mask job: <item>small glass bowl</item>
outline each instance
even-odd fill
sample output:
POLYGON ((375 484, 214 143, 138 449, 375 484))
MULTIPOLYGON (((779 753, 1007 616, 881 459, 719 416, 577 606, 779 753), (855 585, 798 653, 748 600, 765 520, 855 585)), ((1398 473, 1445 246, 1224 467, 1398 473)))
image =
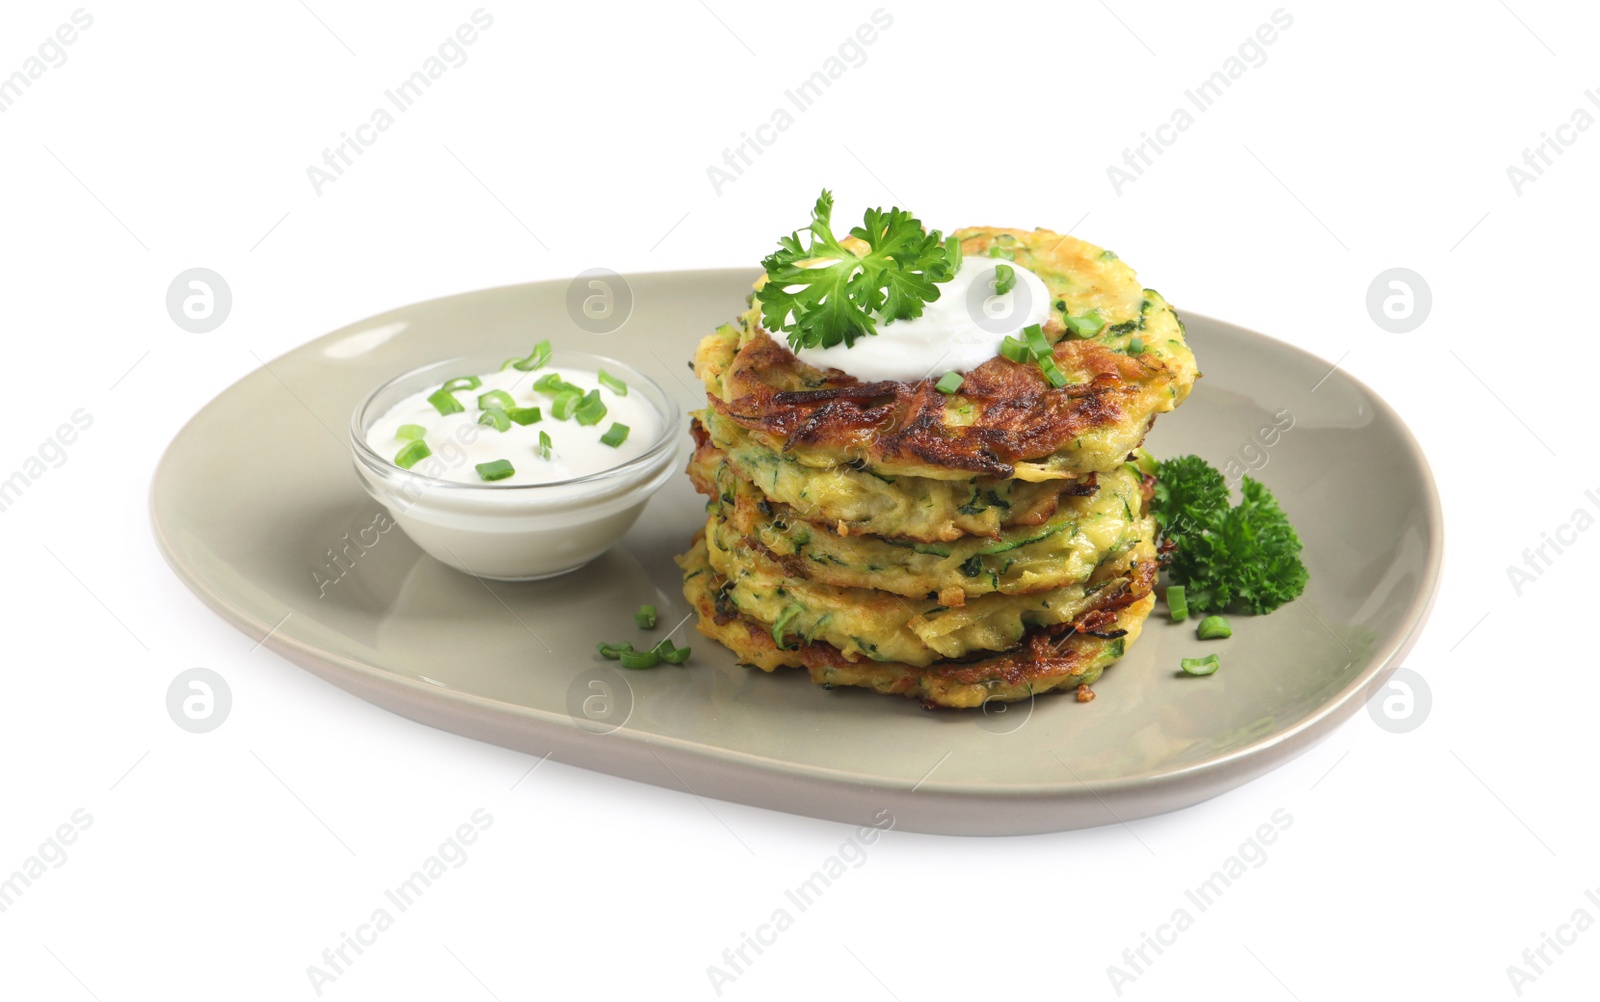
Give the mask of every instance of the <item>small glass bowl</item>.
POLYGON ((550 483, 515 485, 447 481, 402 468, 372 449, 366 439, 373 423, 404 398, 463 374, 497 372, 508 356, 507 352, 456 357, 405 373, 380 386, 355 409, 350 430, 356 472, 367 491, 421 549, 447 565, 471 575, 496 580, 537 580, 571 572, 600 556, 629 530, 651 496, 671 476, 681 441, 680 407, 655 381, 618 359, 578 351, 556 350, 551 363, 593 371, 602 368, 617 375, 657 413, 662 430, 643 455, 598 473, 550 483))

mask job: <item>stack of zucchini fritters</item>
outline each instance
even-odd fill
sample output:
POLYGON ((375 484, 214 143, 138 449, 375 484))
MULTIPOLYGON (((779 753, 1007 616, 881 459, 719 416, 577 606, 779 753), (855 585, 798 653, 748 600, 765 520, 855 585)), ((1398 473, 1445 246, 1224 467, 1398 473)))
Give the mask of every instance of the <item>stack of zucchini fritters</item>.
POLYGON ((967 373, 953 395, 937 391, 938 371, 918 382, 861 382, 843 372, 810 368, 761 327, 760 303, 700 342, 693 368, 707 387, 708 407, 696 414, 690 478, 710 499, 706 529, 679 560, 701 632, 730 648, 741 661, 767 670, 804 666, 817 684, 858 686, 920 698, 927 705, 971 707, 1094 682, 1137 636, 1154 602, 1157 530, 1145 510, 1154 485, 1141 443, 1155 416, 1182 403, 1198 374, 1176 313, 1111 252, 1053 232, 978 228, 955 231, 964 254, 1004 257, 1035 272, 1052 294, 1050 316, 1042 328, 1068 385, 1053 388, 1037 365, 996 357, 967 373))

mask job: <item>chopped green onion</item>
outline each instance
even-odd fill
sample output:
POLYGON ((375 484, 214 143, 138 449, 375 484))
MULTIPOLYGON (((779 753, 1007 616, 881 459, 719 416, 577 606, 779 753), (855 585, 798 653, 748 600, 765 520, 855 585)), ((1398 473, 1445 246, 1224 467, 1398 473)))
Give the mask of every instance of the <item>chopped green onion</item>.
POLYGON ((1010 292, 1015 286, 1017 281, 1014 269, 1007 265, 997 265, 995 271, 994 291, 996 295, 1003 295, 1010 292))
POLYGON ((510 428, 511 420, 507 412, 499 406, 491 406, 481 411, 477 420, 478 425, 493 426, 497 431, 504 432, 510 428))
POLYGON ((1007 335, 1002 342, 1000 354, 1007 359, 1017 363, 1024 364, 1032 360, 1031 353, 1025 343, 1007 335))
POLYGON ((447 389, 441 388, 427 398, 428 402, 442 415, 448 415, 462 412, 466 409, 447 389))
POLYGON ((508 411, 515 406, 515 401, 508 392, 501 390, 492 390, 477 397, 477 404, 479 409, 486 410, 493 406, 508 411))
POLYGON ((571 418, 574 412, 584 397, 580 390, 574 388, 564 390, 556 397, 551 406, 552 416, 559 420, 566 420, 571 418))
POLYGON ((935 383, 935 388, 941 393, 948 395, 953 394, 959 390, 964 380, 962 374, 952 371, 948 371, 935 383))
POLYGON ((651 649, 653 653, 657 654, 663 662, 673 664, 681 664, 688 659, 692 649, 687 647, 677 648, 669 638, 663 640, 651 649))
POLYGON ((403 440, 419 440, 425 437, 426 433, 426 429, 420 425, 407 423, 400 426, 395 433, 395 438, 403 440))
POLYGON ((1210 675, 1216 672, 1220 666, 1217 654, 1212 654, 1201 658, 1188 658, 1180 659, 1180 667, 1186 673, 1192 676, 1203 676, 1210 675))
POLYGON ((1203 618, 1197 628, 1197 635, 1200 640, 1223 639, 1231 637, 1231 626, 1223 616, 1213 615, 1203 618))
POLYGON ((1015 252, 998 246, 991 246, 987 252, 987 256, 991 258, 1003 258, 1015 261, 1015 252))
POLYGON ((1129 342, 1128 349, 1128 353, 1134 355, 1142 354, 1145 350, 1145 346, 1141 338, 1135 337, 1129 342))
POLYGON ((634 615, 635 625, 642 629, 651 629, 656 625, 657 617, 657 608, 652 605, 642 605, 634 615))
POLYGON ((653 668, 658 666, 660 662, 660 655, 654 650, 636 651, 630 649, 621 651, 619 659, 623 668, 638 670, 653 668))
POLYGON ((604 642, 597 644, 597 650, 603 657, 613 660, 619 660, 624 668, 639 670, 654 668, 663 662, 678 665, 683 664, 692 653, 690 647, 676 648, 670 639, 665 639, 649 650, 636 651, 630 643, 613 644, 604 642))
POLYGON ((574 412, 574 416, 580 425, 591 426, 597 424, 607 413, 607 407, 601 402, 598 389, 589 391, 577 406, 574 412))
POLYGON ((508 359, 501 367, 502 371, 509 368, 514 368, 520 371, 531 371, 539 369, 550 360, 552 353, 551 343, 547 340, 541 340, 534 347, 530 355, 521 359, 508 359))
POLYGON ((515 472, 511 462, 502 459, 484 463, 476 464, 475 468, 481 479, 485 481, 498 481, 512 476, 515 472))
POLYGON ((1082 317, 1064 316, 1063 321, 1066 327, 1075 335, 1080 338, 1091 338, 1105 326, 1105 322, 1099 315, 1097 311, 1091 311, 1082 317))
POLYGON ((1025 328, 1022 332, 1024 341, 1035 360, 1041 360, 1047 357, 1053 357, 1053 349, 1043 334, 1041 326, 1036 323, 1025 328))
POLYGON ((569 389, 576 389, 565 382, 559 374, 551 372, 541 377, 532 385, 534 390, 550 394, 559 394, 569 389))
POLYGON ((1053 387, 1060 388, 1066 386, 1068 382, 1067 378, 1060 370, 1052 356, 1048 355, 1039 359, 1037 364, 1053 387))
POLYGON ((399 450, 394 459, 395 464, 403 469, 410 469, 419 461, 431 455, 431 451, 424 441, 419 439, 411 441, 399 450))
POLYGON ((627 438, 630 431, 630 427, 614 421, 610 427, 601 437, 601 443, 614 448, 620 447, 627 438))
POLYGON ((1189 617, 1185 591, 1184 587, 1173 585, 1167 589, 1166 598, 1172 622, 1181 622, 1189 617))
POLYGON ((627 396, 628 388, 625 382, 601 369, 598 373, 598 381, 604 386, 619 396, 627 396))
POLYGON ((950 271, 952 275, 958 270, 963 256, 959 240, 952 235, 946 238, 944 245, 945 255, 950 267, 950 271))
POLYGON ((441 387, 442 391, 449 393, 465 390, 475 390, 482 386, 482 380, 476 376, 465 376, 449 380, 441 387))
POLYGON ((539 407, 511 407, 506 410, 508 417, 517 424, 525 426, 538 422, 543 418, 539 407))
POLYGON ((537 451, 541 458, 548 460, 552 458, 552 440, 546 431, 541 430, 539 434, 539 445, 537 451))

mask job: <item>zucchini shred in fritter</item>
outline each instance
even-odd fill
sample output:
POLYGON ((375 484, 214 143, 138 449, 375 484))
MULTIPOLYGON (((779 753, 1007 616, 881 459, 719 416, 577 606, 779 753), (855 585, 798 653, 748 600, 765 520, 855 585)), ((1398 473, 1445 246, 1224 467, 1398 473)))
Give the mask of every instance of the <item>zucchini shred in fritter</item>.
POLYGON ((1046 230, 957 230, 964 253, 1006 257, 1035 272, 1052 294, 1052 309, 1043 329, 1068 385, 1054 389, 1037 366, 996 357, 967 372, 955 393, 940 392, 933 380, 863 383, 838 370, 811 368, 761 327, 760 281, 744 315, 701 340, 692 365, 707 390, 707 406, 695 414, 689 477, 708 499, 706 524, 679 561, 700 632, 731 649, 741 663, 766 670, 803 666, 815 683, 910 696, 929 706, 972 707, 1093 683, 1137 638, 1154 602, 1158 531, 1148 512, 1154 464, 1140 446, 1154 417, 1181 404, 1199 374, 1175 312, 1108 251, 1046 230), (1088 336, 1069 334, 1068 317, 1078 330, 1091 310, 1104 324, 1088 336))
POLYGON ((827 642, 846 654, 925 667, 941 658, 959 658, 978 651, 1003 651, 1019 644, 1030 627, 1066 624, 1097 608, 1106 596, 1149 587, 1140 577, 1142 566, 1155 567, 1155 545, 1143 542, 1100 565, 1087 581, 1039 592, 1016 595, 994 593, 951 607, 932 599, 912 599, 877 589, 837 587, 785 576, 782 567, 753 547, 721 548, 708 542, 708 564, 723 581, 722 590, 731 604, 752 619, 771 626, 775 639, 794 637, 827 642))
POLYGON ((771 673, 781 667, 805 667, 814 683, 826 686, 862 686, 880 693, 920 698, 926 705, 959 708, 981 707, 989 701, 1015 702, 1056 689, 1090 685, 1136 640, 1156 598, 1151 590, 1136 598, 1129 591, 1083 617, 1079 623, 1031 629, 1009 650, 923 666, 853 657, 824 642, 775 642, 772 627, 742 614, 729 601, 721 580, 711 568, 703 536, 697 536, 690 551, 678 559, 684 571, 684 594, 699 615, 698 631, 729 648, 741 662, 771 673))
POLYGON ((804 465, 755 441, 747 431, 710 409, 699 413, 694 429, 702 428, 742 478, 756 485, 771 500, 807 513, 808 519, 837 526, 841 533, 898 536, 926 542, 953 541, 968 535, 995 536, 1003 527, 1039 524, 1052 514, 1062 497, 1093 492, 1094 477, 1036 483, 988 477, 954 480, 888 476, 846 463, 827 468, 804 465))
POLYGON ((828 522, 809 519, 797 507, 772 501, 735 471, 709 443, 695 451, 688 472, 697 489, 713 500, 707 534, 713 550, 756 549, 790 577, 843 588, 873 589, 911 598, 936 597, 943 605, 956 606, 988 594, 1024 595, 1085 582, 1102 562, 1155 535, 1155 524, 1144 512, 1148 480, 1132 463, 1099 477, 1099 487, 1092 495, 1064 497, 1049 517, 1036 524, 1003 527, 995 536, 969 535, 950 541, 924 541, 854 533, 841 536, 828 522))

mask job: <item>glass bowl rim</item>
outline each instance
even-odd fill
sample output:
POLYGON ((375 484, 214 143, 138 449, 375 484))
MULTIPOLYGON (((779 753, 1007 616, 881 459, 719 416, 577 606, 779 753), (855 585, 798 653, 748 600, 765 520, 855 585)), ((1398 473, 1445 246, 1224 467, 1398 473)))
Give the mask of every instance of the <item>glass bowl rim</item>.
POLYGON ((475 358, 491 356, 489 351, 443 359, 410 369, 383 382, 364 397, 353 412, 349 430, 352 451, 359 462, 377 475, 392 479, 412 481, 428 489, 462 492, 489 492, 510 495, 520 492, 532 494, 551 489, 609 482, 652 468, 665 452, 676 448, 681 410, 675 400, 658 382, 623 360, 580 350, 557 348, 552 353, 550 363, 567 364, 565 360, 580 359, 580 367, 599 369, 608 365, 623 370, 629 381, 647 385, 664 403, 664 409, 651 399, 650 406, 662 420, 662 428, 657 438, 644 453, 619 465, 578 477, 532 484, 468 483, 441 479, 403 468, 376 452, 366 440, 366 418, 374 400, 388 390, 434 369, 466 363, 470 369, 475 358))

